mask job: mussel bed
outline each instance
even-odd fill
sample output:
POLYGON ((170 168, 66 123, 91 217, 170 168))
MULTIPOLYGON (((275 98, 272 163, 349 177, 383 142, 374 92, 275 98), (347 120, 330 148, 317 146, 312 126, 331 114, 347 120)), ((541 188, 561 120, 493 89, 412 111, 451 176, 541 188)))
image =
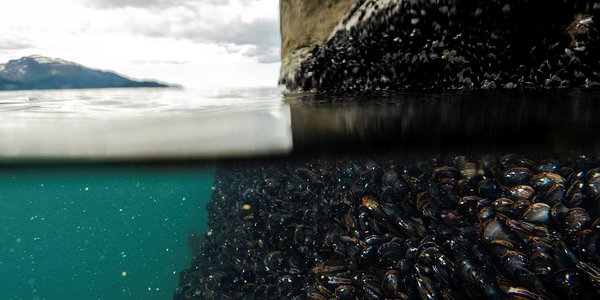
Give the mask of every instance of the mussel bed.
POLYGON ((530 159, 522 155, 486 155, 481 156, 451 155, 429 159, 353 158, 288 160, 222 166, 218 172, 209 206, 209 230, 190 268, 180 273, 180 285, 175 294, 174 299, 459 299, 467 298, 548 299, 599 299, 600 288, 600 160, 596 157, 578 155, 570 158, 550 159, 530 159))

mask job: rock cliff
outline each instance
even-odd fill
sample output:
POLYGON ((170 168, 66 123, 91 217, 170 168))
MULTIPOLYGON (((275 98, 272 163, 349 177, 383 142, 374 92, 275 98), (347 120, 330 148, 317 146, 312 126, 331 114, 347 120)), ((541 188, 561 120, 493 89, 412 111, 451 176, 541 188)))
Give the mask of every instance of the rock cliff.
POLYGON ((280 0, 281 27, 282 43, 281 47, 282 55, 281 81, 284 83, 292 80, 301 60, 305 58, 315 46, 323 43, 331 33, 333 29, 356 1, 352 0, 280 0))
POLYGON ((290 90, 344 91, 397 90, 522 89, 600 86, 600 0, 506 0, 490 1, 468 0, 365 0, 321 2, 282 0, 282 69, 280 81, 290 90))

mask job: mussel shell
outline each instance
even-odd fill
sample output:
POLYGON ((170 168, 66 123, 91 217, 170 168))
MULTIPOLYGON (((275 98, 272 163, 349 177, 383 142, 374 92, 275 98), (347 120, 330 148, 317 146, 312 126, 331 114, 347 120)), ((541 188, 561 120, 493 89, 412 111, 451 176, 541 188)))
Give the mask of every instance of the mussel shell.
POLYGON ((396 263, 404 257, 406 249, 402 244, 394 242, 387 242, 380 245, 377 251, 378 262, 381 267, 385 269, 392 268, 394 267, 396 263))
POLYGON ((494 240, 502 240, 507 241, 514 244, 518 241, 517 237, 512 233, 508 227, 496 219, 493 219, 484 224, 484 228, 483 235, 484 239, 490 242, 494 240))
POLYGON ((577 234, 588 226, 592 221, 590 216, 586 210, 582 208, 572 208, 566 215, 564 221, 564 229, 566 233, 573 234, 577 234))
POLYGON ((505 169, 509 169, 515 167, 523 167, 531 169, 535 167, 536 163, 533 161, 524 157, 523 155, 517 154, 508 154, 500 158, 500 165, 505 169))
POLYGON ((317 233, 309 227, 301 226, 296 229, 294 235, 294 241, 298 244, 304 246, 312 247, 315 243, 317 238, 317 233))
POLYGON ((544 202, 549 205, 552 206, 558 203, 564 203, 565 195, 566 195, 565 190, 565 188, 563 184, 555 184, 555 185, 551 187, 548 191, 545 196, 544 202))
POLYGON ((537 191, 544 193, 548 191, 550 188, 556 184, 565 184, 564 178, 557 174, 553 173, 541 173, 533 176, 530 181, 530 185, 537 191))
POLYGON ((558 224, 562 224, 563 221, 569 210, 564 204, 560 203, 559 203, 555 205, 554 205, 551 210, 551 216, 554 223, 558 224))
POLYGON ((433 173, 433 177, 437 183, 445 179, 451 179, 454 181, 458 181, 461 177, 461 171, 456 168, 449 166, 445 166, 437 168, 436 168, 433 173))
POLYGON ((349 285, 341 285, 336 288, 334 294, 337 299, 354 299, 357 297, 358 293, 356 287, 349 285))
POLYGON ((585 196, 583 192, 585 185, 581 180, 575 180, 571 185, 567 191, 566 196, 566 201, 562 202, 570 207, 580 206, 585 198, 585 196))
POLYGON ((556 173, 560 166, 560 163, 556 160, 552 159, 548 159, 542 161, 535 166, 534 171, 537 173, 556 173))
POLYGON ((491 207, 498 212, 507 212, 512 211, 515 202, 507 198, 498 198, 492 202, 491 207))
POLYGON ((600 195, 600 168, 596 168, 591 170, 590 170, 586 173, 585 177, 587 185, 586 186, 586 192, 590 197, 594 198, 600 195))
POLYGON ((523 219, 528 222, 539 223, 546 223, 550 221, 551 217, 550 210, 551 210, 550 206, 544 203, 532 203, 526 210, 523 214, 523 219))
POLYGON ((517 251, 513 250, 509 250, 501 259, 502 265, 507 272, 512 276, 513 276, 522 270, 526 269, 528 264, 528 260, 524 253, 517 251))
POLYGON ((581 256, 594 262, 600 265, 600 232, 596 230, 588 229, 582 232, 579 237, 578 244, 579 254, 580 252, 581 256))
POLYGON ((546 275, 552 272, 554 264, 552 256, 550 254, 541 252, 534 252, 531 256, 529 260, 529 270, 535 274, 546 275))
POLYGON ((392 186, 396 184, 399 180, 399 175, 396 171, 392 170, 385 172, 383 179, 383 183, 388 186, 392 186))
POLYGON ((372 266, 377 262, 378 258, 378 251, 376 247, 372 246, 367 246, 369 247, 364 248, 360 255, 358 259, 358 264, 360 268, 366 269, 371 266, 372 266))
POLYGON ((399 272, 394 270, 389 270, 384 276, 384 278, 382 284, 382 289, 384 293, 384 295, 390 298, 395 297, 396 293, 400 292, 401 290, 400 283, 401 285, 401 277, 399 272))
POLYGON ((500 195, 500 191, 501 191, 497 184, 492 180, 490 179, 483 179, 485 180, 481 181, 478 187, 478 192, 481 197, 486 198, 496 199, 500 195))
POLYGON ((529 199, 533 196, 535 192, 533 188, 531 186, 525 185, 518 185, 513 187, 509 190, 509 194, 511 198, 512 199, 516 200, 517 199, 529 199))
POLYGON ((525 184, 532 178, 534 174, 533 173, 530 169, 522 167, 516 167, 508 170, 503 174, 503 178, 506 183, 510 186, 520 185, 525 184))
POLYGON ((573 269, 569 269, 567 270, 559 270, 553 274, 554 282, 555 286, 559 288, 559 289, 568 290, 581 285, 583 281, 581 274, 577 270, 573 269))
POLYGON ((496 211, 493 209, 489 207, 485 207, 479 211, 478 214, 478 218, 480 222, 480 223, 484 223, 490 220, 496 216, 496 211))

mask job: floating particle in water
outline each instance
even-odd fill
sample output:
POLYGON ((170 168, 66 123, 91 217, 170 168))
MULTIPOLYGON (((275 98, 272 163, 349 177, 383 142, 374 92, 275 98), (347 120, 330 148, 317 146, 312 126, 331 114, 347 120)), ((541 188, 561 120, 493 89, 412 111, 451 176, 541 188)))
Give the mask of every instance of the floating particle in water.
POLYGON ((121 275, 123 276, 121 277, 126 277, 127 276, 127 272, 126 271, 122 271, 121 275))

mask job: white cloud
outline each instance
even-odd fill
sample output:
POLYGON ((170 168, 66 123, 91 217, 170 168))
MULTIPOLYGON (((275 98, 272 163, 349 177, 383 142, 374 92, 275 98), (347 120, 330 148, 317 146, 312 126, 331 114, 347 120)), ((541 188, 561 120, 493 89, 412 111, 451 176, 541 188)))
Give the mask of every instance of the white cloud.
POLYGON ((223 0, 201 1, 175 0, 56 0, 52 1, 22 0, 2 3, 3 15, 0 19, 0 62, 32 54, 38 54, 67 59, 97 68, 112 69, 134 77, 151 78, 185 84, 204 85, 194 78, 203 78, 218 86, 248 85, 249 81, 257 85, 276 85, 279 56, 278 0, 223 0), (254 67, 262 77, 245 80, 237 75, 248 72, 254 67), (223 69, 236 73, 232 75, 221 71, 223 69))

